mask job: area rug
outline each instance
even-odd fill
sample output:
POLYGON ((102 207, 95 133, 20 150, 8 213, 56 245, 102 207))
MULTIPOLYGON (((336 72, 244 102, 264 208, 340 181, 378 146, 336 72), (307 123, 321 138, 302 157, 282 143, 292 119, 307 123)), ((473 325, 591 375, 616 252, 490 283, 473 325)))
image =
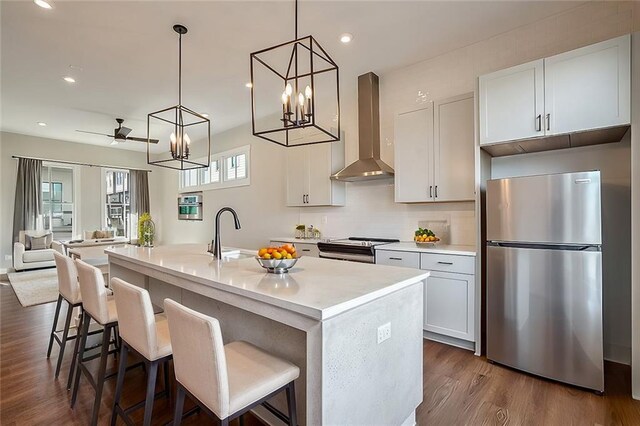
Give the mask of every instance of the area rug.
POLYGON ((56 301, 58 297, 58 284, 57 273, 55 267, 50 269, 9 273, 8 275, 9 281, 19 301, 23 307, 27 307, 56 301))

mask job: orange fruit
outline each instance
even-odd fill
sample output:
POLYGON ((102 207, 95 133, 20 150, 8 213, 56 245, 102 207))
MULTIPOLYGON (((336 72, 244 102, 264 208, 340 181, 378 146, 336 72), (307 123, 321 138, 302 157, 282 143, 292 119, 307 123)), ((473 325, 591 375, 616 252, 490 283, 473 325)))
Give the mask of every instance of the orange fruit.
POLYGON ((267 249, 265 248, 261 248, 258 252, 258 256, 262 257, 263 255, 267 253, 267 249))
POLYGON ((276 251, 274 251, 273 254, 273 258, 276 259, 281 259, 282 257, 281 253, 276 251))

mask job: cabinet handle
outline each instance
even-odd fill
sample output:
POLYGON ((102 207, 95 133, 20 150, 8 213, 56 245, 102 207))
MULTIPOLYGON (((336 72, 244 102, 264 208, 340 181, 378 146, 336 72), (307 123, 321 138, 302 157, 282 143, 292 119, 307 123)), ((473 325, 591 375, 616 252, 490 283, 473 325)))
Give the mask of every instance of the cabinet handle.
POLYGON ((390 260, 396 260, 401 261, 404 259, 397 257, 389 257, 390 260))
POLYGON ((547 113, 545 118, 546 124, 546 130, 550 130, 550 113, 547 113))
POLYGON ((309 252, 312 250, 310 249, 302 249, 303 252, 309 252))
POLYGON ((309 201, 309 196, 307 193, 306 198, 306 202, 308 205, 309 201))
POLYGON ((438 187, 436 184, 435 189, 435 198, 439 197, 438 196, 438 187))
POLYGON ((432 198, 433 196, 433 186, 430 186, 429 193, 429 197, 432 198))
POLYGON ((448 262, 439 261, 436 263, 440 264, 445 265, 453 265, 453 262, 448 262))
POLYGON ((542 131, 541 114, 538 114, 536 118, 536 131, 542 131))

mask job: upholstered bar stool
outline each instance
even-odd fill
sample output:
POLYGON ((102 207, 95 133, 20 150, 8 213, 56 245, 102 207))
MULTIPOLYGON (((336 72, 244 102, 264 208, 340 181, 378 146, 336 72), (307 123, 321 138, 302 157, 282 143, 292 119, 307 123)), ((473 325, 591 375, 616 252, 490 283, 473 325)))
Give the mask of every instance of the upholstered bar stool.
POLYGON ((291 426, 297 426, 294 380, 299 377, 300 371, 298 367, 287 361, 276 357, 246 342, 238 341, 223 345, 222 334, 218 320, 199 313, 169 299, 165 299, 164 304, 168 320, 174 359, 174 368, 177 381, 177 392, 173 426, 181 424, 183 407, 185 394, 197 402, 200 407, 224 426, 228 425, 230 421, 241 416, 256 406, 263 404, 266 408, 291 426), (286 391, 289 413, 288 417, 271 405, 265 402, 281 391, 286 391))
POLYGON ((76 368, 71 404, 72 409, 77 397, 81 373, 85 375, 88 381, 95 390, 95 398, 93 408, 91 424, 96 426, 100 407, 103 388, 105 380, 116 374, 106 375, 106 363, 109 355, 117 352, 117 349, 110 350, 112 332, 117 336, 118 317, 114 298, 108 298, 108 290, 105 285, 102 273, 99 269, 80 260, 76 260, 80 290, 83 297, 83 311, 81 339, 76 368), (91 318, 104 328, 101 348, 99 369, 97 378, 94 378, 85 363, 96 357, 85 357, 87 339, 91 318))
POLYGON ((153 404, 156 397, 170 396, 169 385, 168 362, 172 356, 172 351, 167 320, 163 316, 155 315, 148 291, 128 283, 118 278, 112 278, 111 285, 117 306, 121 347, 117 383, 112 412, 111 425, 115 425, 119 414, 128 425, 133 423, 129 417, 129 413, 144 406, 144 416, 143 425, 147 426, 151 424, 153 404), (147 387, 145 400, 126 409, 121 407, 120 403, 126 370, 128 354, 130 351, 142 358, 146 365, 147 375, 147 387), (155 395, 155 388, 159 364, 163 366, 164 382, 164 390, 155 395))
MULTIPOLYGON (((76 328, 74 335, 69 336, 74 308, 82 306, 82 302, 80 290, 78 283, 77 272, 74 261, 60 253, 54 251, 54 256, 58 280, 58 286, 59 294, 56 306, 54 318, 47 350, 47 358, 50 358, 52 348, 54 340, 59 346, 59 350, 55 374, 55 378, 58 378, 67 342, 74 339, 78 340, 80 325, 76 328), (59 319, 60 311, 63 301, 67 304, 66 318, 62 332, 62 336, 57 336, 60 331, 56 330, 59 319)), ((67 388, 70 388, 71 380, 74 370, 76 354, 74 350, 74 355, 68 377, 67 388)))

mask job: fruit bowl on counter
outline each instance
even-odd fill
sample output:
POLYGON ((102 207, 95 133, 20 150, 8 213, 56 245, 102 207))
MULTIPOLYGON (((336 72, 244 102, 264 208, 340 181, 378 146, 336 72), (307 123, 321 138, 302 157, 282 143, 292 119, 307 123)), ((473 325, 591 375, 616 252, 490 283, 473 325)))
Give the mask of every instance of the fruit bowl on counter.
POLYGON ((256 257, 257 262, 270 273, 279 274, 287 273, 296 263, 298 259, 295 247, 290 244, 286 244, 279 247, 265 247, 260 249, 256 257))
POLYGON ((414 241, 417 246, 429 247, 433 247, 436 243, 440 241, 440 237, 439 239, 432 230, 423 228, 418 228, 414 234, 414 241))

